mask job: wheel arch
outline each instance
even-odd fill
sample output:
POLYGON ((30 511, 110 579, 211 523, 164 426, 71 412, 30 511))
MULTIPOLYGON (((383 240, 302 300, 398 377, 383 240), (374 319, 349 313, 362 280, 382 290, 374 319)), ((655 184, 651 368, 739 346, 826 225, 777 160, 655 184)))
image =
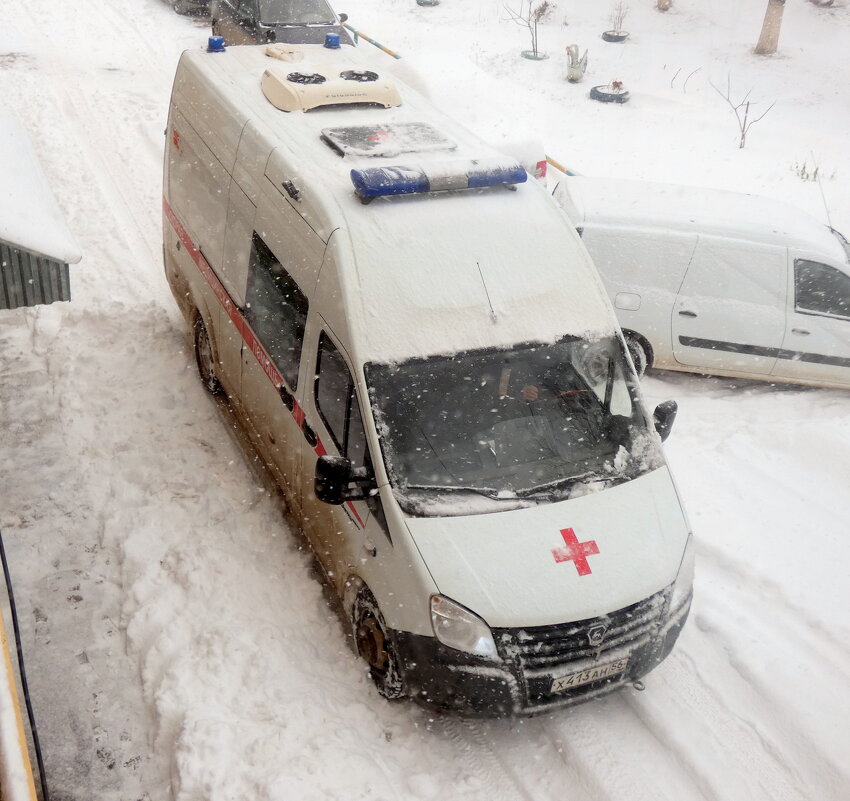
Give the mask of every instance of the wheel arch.
POLYGON ((623 328, 622 331, 627 344, 630 339, 638 343, 644 351, 646 356, 646 365, 645 369, 649 369, 653 366, 654 360, 654 350, 648 339, 643 335, 633 329, 623 328))

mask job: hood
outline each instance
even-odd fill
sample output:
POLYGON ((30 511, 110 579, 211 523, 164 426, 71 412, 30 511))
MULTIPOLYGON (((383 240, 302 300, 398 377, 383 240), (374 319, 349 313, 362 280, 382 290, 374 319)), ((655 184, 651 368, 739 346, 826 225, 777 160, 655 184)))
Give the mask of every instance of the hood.
POLYGON ((440 592, 480 615, 492 627, 538 626, 597 617, 635 603, 668 586, 677 576, 689 529, 667 466, 641 477, 601 491, 565 501, 499 513, 467 516, 407 519, 408 528, 440 592))

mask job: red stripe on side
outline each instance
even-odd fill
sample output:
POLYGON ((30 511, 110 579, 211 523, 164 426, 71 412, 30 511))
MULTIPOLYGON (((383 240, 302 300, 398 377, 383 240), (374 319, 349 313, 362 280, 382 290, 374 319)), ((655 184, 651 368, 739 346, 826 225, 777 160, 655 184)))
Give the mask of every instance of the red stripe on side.
MULTIPOLYGON (((200 250, 193 241, 164 196, 162 209, 187 251, 212 290, 244 341, 277 391, 283 384, 283 378, 225 288, 216 275, 200 250)), ((306 415, 302 407, 295 401, 291 413, 297 426, 301 429, 306 419, 306 415)), ((318 457, 328 454, 320 438, 313 451, 318 457)), ((350 501, 347 505, 362 528, 366 526, 350 501)))

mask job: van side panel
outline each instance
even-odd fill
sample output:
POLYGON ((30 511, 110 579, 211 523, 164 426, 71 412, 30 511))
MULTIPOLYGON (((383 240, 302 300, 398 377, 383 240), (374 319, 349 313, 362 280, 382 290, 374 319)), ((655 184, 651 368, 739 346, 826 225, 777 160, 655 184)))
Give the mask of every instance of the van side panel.
POLYGON ((598 270, 622 328, 639 334, 652 344, 655 366, 662 366, 674 362, 671 335, 670 312, 697 243, 696 234, 665 231, 618 228, 589 225, 584 230, 582 238, 598 270))
POLYGON ((220 274, 221 255, 227 212, 227 192, 230 182, 230 176, 195 129, 181 112, 180 107, 174 107, 171 114, 170 147, 168 153, 169 165, 166 195, 171 206, 197 246, 214 269, 220 274))
POLYGON ((674 355, 679 363, 692 367, 729 370, 765 375, 771 373, 776 361, 776 351, 784 337, 787 288, 787 249, 778 247, 716 237, 701 236, 673 309, 672 322, 674 355))

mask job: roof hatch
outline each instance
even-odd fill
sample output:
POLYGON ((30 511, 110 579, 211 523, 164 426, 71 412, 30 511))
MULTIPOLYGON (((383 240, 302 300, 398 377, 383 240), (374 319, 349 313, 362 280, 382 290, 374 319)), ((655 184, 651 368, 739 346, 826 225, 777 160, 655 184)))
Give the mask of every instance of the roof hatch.
POLYGON ((372 157, 393 157, 405 153, 416 153, 457 149, 457 145, 428 123, 419 122, 404 123, 350 126, 321 129, 322 139, 336 152, 343 156, 350 155, 372 157))
POLYGON ((289 64, 272 65, 265 70, 261 80, 262 91, 267 99, 277 108, 284 111, 306 111, 322 106, 346 104, 374 104, 385 108, 401 105, 401 98, 394 84, 373 71, 362 69, 342 69, 338 66, 308 64, 303 61, 289 64))

